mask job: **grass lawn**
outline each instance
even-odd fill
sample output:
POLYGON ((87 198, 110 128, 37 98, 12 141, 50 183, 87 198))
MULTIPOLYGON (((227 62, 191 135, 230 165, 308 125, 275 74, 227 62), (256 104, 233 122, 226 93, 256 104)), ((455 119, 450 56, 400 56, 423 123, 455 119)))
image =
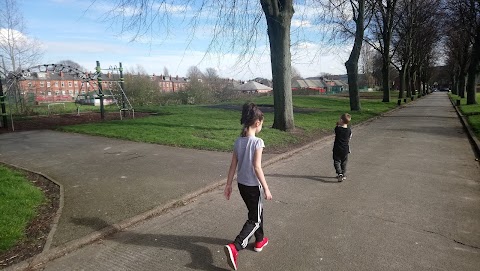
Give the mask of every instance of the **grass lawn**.
POLYGON ((29 182, 26 177, 22 174, 0 165, 0 252, 6 251, 13 246, 24 237, 25 228, 28 224, 36 215, 36 207, 40 205, 45 199, 43 193, 29 182))
MULTIPOLYGON (((239 134, 241 129, 240 120, 241 111, 197 105, 179 105, 175 106, 161 106, 147 109, 154 110, 159 115, 145 118, 86 124, 63 127, 60 130, 129 140, 190 148, 223 151, 230 151, 234 140, 239 134)), ((273 124, 273 113, 265 112, 264 128, 259 136, 265 141, 268 147, 276 148, 293 144, 301 143, 302 138, 311 137, 321 133, 330 132, 341 114, 349 111, 349 98, 314 96, 293 96, 294 107, 299 110, 294 115, 295 127, 303 133, 289 133, 270 128, 273 124)), ((361 100, 362 112, 352 112, 352 124, 358 123, 392 109, 396 106, 396 100, 389 103, 383 103, 379 100, 361 100)), ((258 97, 252 95, 252 101, 262 106, 273 107, 273 97, 269 96, 258 97)), ((239 106, 246 101, 242 100, 230 103, 239 106)), ((136 110, 147 110, 144 108, 136 110)))
MULTIPOLYGON (((25 119, 32 118, 32 116, 44 115, 57 114, 72 114, 77 112, 77 106, 80 112, 100 112, 100 107, 91 105, 78 105, 73 102, 60 102, 56 103, 43 103, 36 105, 32 105, 28 107, 29 113, 30 116, 26 116, 14 115, 14 119, 25 119)), ((114 104, 112 105, 105 105, 105 112, 118 112, 118 107, 114 104)), ((14 108, 9 108, 10 104, 6 103, 6 110, 9 115, 12 110, 15 111, 14 108)))
POLYGON ((468 122, 472 128, 476 135, 479 140, 480 138, 480 93, 476 93, 476 99, 479 104, 469 105, 466 104, 466 98, 459 99, 461 98, 457 95, 450 94, 451 99, 454 101, 460 99, 460 111, 466 116, 468 122))

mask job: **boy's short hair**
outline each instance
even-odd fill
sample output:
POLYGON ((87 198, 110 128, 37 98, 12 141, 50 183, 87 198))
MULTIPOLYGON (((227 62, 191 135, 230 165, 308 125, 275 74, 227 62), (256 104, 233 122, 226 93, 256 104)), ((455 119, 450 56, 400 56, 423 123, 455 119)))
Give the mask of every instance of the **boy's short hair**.
POLYGON ((341 120, 342 118, 343 123, 348 124, 349 124, 349 123, 351 120, 351 115, 347 113, 345 113, 341 115, 341 120))

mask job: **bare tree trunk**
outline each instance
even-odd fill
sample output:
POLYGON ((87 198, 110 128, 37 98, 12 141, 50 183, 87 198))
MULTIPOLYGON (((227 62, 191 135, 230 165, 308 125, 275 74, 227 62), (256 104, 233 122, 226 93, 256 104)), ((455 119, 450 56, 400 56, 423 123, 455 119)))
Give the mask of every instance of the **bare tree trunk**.
POLYGON ((466 86, 467 98, 467 105, 473 104, 477 104, 476 97, 476 77, 479 71, 480 57, 480 33, 478 33, 475 38, 475 41, 473 46, 469 65, 468 72, 468 77, 466 86))
POLYGON ((404 72, 405 76, 405 80, 406 96, 407 98, 411 98, 412 96, 412 92, 410 84, 411 80, 411 77, 410 70, 409 66, 406 66, 406 68, 404 72))
POLYGON ((458 84, 457 75, 453 75, 455 76, 452 76, 452 94, 457 95, 458 95, 458 84))
POLYGON ((415 89, 416 83, 415 85, 416 79, 416 73, 415 71, 411 71, 410 83, 411 95, 412 101, 415 96, 416 94, 416 87, 415 89))
POLYGON ((405 67, 403 64, 402 67, 400 71, 399 72, 400 81, 399 84, 399 92, 398 99, 400 99, 404 98, 405 86, 405 67))
POLYGON ((365 0, 359 0, 358 3, 357 16, 354 20, 356 24, 356 28, 355 35, 354 45, 350 54, 349 58, 345 64, 347 72, 348 77, 349 91, 350 107, 352 111, 360 111, 361 109, 359 93, 358 86, 358 62, 360 55, 363 41, 364 33, 364 20, 365 4, 365 0))
POLYGON ((477 73, 475 68, 473 71, 469 71, 467 78, 466 87, 467 101, 467 105, 476 104, 477 104, 476 97, 476 75, 477 73))
POLYGON ((386 55, 383 56, 382 67, 382 82, 383 94, 383 98, 382 102, 390 102, 390 57, 388 52, 389 45, 385 45, 386 49, 386 55))
POLYGON ((421 79, 422 68, 420 66, 419 68, 416 74, 417 74, 415 82, 415 88, 416 88, 418 92, 417 93, 417 97, 419 98, 421 97, 423 93, 421 79))
POLYGON ((460 74, 458 81, 458 94, 461 98, 465 98, 465 93, 466 79, 466 75, 462 73, 463 74, 460 74))
POLYGON ((294 128, 294 121, 291 82, 291 63, 290 40, 290 32, 291 20, 294 13, 293 4, 293 0, 261 0, 261 5, 266 17, 270 47, 273 85, 274 105, 274 119, 273 128, 285 131, 290 130, 294 128))

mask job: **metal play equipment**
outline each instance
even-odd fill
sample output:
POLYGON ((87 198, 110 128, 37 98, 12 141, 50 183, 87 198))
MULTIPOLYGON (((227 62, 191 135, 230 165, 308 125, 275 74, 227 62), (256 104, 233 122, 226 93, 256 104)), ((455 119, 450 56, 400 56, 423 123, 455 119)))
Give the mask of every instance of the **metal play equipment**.
MULTIPOLYGON (((1 83, 0 86, 0 105, 2 120, 1 127, 8 129, 7 118, 7 114, 5 106, 5 98, 12 97, 14 96, 12 92, 13 86, 18 87, 18 82, 31 76, 32 73, 44 73, 48 72, 55 73, 60 73, 72 75, 74 78, 78 78, 82 82, 80 91, 75 98, 75 102, 77 102, 83 86, 95 81, 97 88, 94 88, 96 99, 100 99, 100 109, 101 119, 104 120, 105 116, 104 100, 106 96, 113 98, 119 110, 120 118, 123 119, 128 111, 130 117, 134 118, 134 110, 124 90, 124 83, 122 63, 120 62, 118 67, 116 66, 111 66, 107 69, 101 69, 99 61, 96 61, 96 67, 95 72, 91 73, 82 71, 76 68, 62 64, 46 64, 34 66, 17 72, 9 72, 4 81, 7 90, 5 93, 1 83), (115 80, 108 80, 111 82, 115 82, 115 87, 110 89, 110 94, 106 95, 105 96, 102 84, 102 71, 109 71, 109 73, 117 73, 119 79, 115 80)), ((13 131, 15 130, 13 120, 11 106, 10 108, 11 127, 13 131)), ((77 103, 77 114, 79 114, 79 106, 77 103)), ((52 105, 59 103, 52 103, 52 105)), ((50 110, 50 103, 48 107, 50 110)))

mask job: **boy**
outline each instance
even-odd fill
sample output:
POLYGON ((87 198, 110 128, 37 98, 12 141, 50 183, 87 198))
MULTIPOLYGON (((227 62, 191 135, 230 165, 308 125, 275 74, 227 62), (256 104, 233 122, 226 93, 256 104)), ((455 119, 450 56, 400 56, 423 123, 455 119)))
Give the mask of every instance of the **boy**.
POLYGON ((337 125, 335 128, 335 138, 333 150, 333 154, 334 166, 336 171, 338 183, 346 180, 346 171, 348 156, 350 152, 349 141, 352 135, 351 129, 348 126, 351 120, 350 114, 346 113, 341 115, 340 119, 337 123, 337 125))

